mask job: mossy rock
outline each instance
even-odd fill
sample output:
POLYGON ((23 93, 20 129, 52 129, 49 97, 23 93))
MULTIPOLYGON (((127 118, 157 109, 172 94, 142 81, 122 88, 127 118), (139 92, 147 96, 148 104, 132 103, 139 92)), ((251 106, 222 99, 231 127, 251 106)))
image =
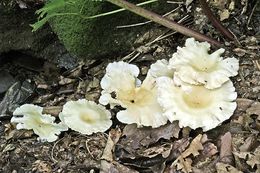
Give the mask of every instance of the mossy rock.
MULTIPOLYGON (((117 26, 126 25, 145 21, 147 20, 130 12, 125 11, 119 13, 92 19, 87 20, 75 15, 71 15, 59 16, 52 19, 50 23, 53 29, 57 34, 64 44, 67 49, 74 54, 80 57, 89 59, 98 58, 108 57, 113 54, 117 54, 125 51, 130 49, 134 44, 135 40, 148 30, 151 26, 150 24, 136 27, 117 29, 117 26)), ((82 12, 83 16, 90 16, 114 10, 120 8, 116 6, 107 2, 100 2, 84 0, 78 0, 75 5, 68 5, 63 8, 60 12, 72 13, 79 11, 84 4, 84 8, 82 12)), ((145 6, 146 9, 150 9, 157 12, 162 14, 169 11, 174 7, 166 4, 166 2, 157 2, 150 5, 145 6)), ((135 3, 141 3, 139 1, 135 3)))

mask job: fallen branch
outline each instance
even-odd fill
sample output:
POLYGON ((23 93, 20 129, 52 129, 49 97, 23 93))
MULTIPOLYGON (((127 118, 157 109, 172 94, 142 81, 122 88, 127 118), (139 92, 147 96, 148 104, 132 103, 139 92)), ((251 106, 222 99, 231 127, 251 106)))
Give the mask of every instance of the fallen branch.
POLYGON ((219 42, 198 32, 188 28, 171 20, 167 18, 165 18, 155 13, 145 9, 137 6, 124 0, 107 0, 107 1, 116 5, 120 7, 130 11, 134 13, 150 20, 162 25, 168 28, 175 30, 180 33, 187 36, 192 37, 200 41, 206 41, 215 46, 220 47, 221 45, 219 42))

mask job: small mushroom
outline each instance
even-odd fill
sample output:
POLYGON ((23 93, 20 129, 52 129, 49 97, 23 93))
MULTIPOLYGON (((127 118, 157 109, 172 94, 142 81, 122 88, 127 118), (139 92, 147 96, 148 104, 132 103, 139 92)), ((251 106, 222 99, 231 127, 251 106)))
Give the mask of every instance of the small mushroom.
POLYGON ((81 100, 73 101, 69 101, 63 106, 63 110, 62 111, 59 115, 59 117, 63 123, 73 130, 79 132, 83 134, 91 135, 91 134, 99 132, 103 132, 107 130, 111 127, 112 123, 111 119, 111 115, 109 111, 105 109, 106 108, 101 105, 99 105, 92 101, 89 101, 85 99, 79 99, 81 100))
POLYGON ((126 110, 122 110, 117 113, 117 119, 123 123, 129 124, 136 123, 138 127, 147 126, 158 127, 167 123, 167 118, 162 115, 163 111, 157 100, 157 88, 155 82, 155 78, 151 77, 148 71, 148 75, 142 84, 137 78, 139 70, 137 66, 123 62, 115 62, 108 65, 105 76, 101 79, 101 87, 103 90, 100 97, 99 102, 104 105, 110 104, 112 107, 116 105, 122 106, 126 110), (138 73, 133 73, 137 71, 138 73))
POLYGON ((17 108, 13 113, 13 117, 11 118, 11 122, 14 123, 18 123, 16 126, 17 129, 24 129, 33 130, 35 134, 36 134, 40 137, 36 138, 41 141, 45 141, 52 142, 56 140, 61 132, 62 131, 67 131, 68 127, 62 123, 56 124, 58 123, 54 123, 55 119, 56 118, 52 116, 47 114, 42 114, 43 109, 42 107, 31 104, 26 104, 17 108))
POLYGON ((211 54, 208 53, 210 48, 210 44, 206 42, 201 43, 193 39, 195 38, 188 38, 185 43, 185 47, 178 47, 177 52, 173 54, 172 58, 169 61, 169 67, 176 71, 174 75, 178 76, 181 80, 185 82, 190 84, 199 85, 203 84, 206 88, 210 89, 214 89, 220 87, 224 83, 230 79, 228 78, 238 74, 238 70, 239 66, 238 60, 235 58, 229 58, 223 59, 220 55, 224 52, 223 48, 219 49, 211 54))
POLYGON ((224 121, 230 118, 236 108, 236 104, 235 100, 238 94, 236 93, 232 83, 230 80, 226 81, 221 87, 214 89, 208 89, 201 85, 193 85, 185 83, 181 80, 176 77, 173 79, 166 77, 161 77, 157 79, 158 89, 158 101, 165 111, 164 114, 172 122, 178 119, 180 127, 184 127, 188 126, 194 129, 201 127, 205 131, 209 130, 217 126, 224 121))

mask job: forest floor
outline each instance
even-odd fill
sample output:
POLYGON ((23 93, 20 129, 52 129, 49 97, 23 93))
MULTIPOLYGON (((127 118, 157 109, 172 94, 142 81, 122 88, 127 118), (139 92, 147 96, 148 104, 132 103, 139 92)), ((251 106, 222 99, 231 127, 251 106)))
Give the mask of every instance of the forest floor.
POLYGON ((178 46, 184 46, 186 37, 168 29, 151 23, 151 31, 139 38, 144 41, 148 35, 160 32, 161 36, 154 40, 143 42, 140 47, 134 48, 128 52, 120 53, 125 56, 118 56, 105 60, 92 60, 80 61, 76 68, 68 70, 59 68, 54 64, 43 60, 35 61, 19 58, 5 61, 0 64, 0 111, 4 116, 0 116, 0 172, 9 173, 37 172, 41 173, 60 172, 76 173, 85 172, 116 172, 120 173, 145 172, 165 173, 184 172, 206 173, 217 172, 221 173, 254 172, 260 173, 260 143, 259 139, 260 121, 260 48, 259 44, 260 34, 260 2, 243 0, 240 2, 232 0, 228 1, 216 0, 211 2, 211 7, 216 16, 221 19, 223 24, 235 35, 239 45, 227 40, 215 29, 202 12, 198 3, 193 2, 187 6, 180 2, 178 8, 167 17, 178 21, 182 19, 185 25, 220 41, 225 47, 224 57, 235 57, 239 59, 239 74, 232 79, 238 94, 236 111, 231 118, 212 130, 204 132, 200 129, 179 128, 176 123, 166 125, 156 129, 148 128, 138 128, 134 125, 125 125, 116 120, 115 114, 117 110, 112 110, 113 125, 107 132, 90 135, 85 135, 72 131, 63 132, 57 141, 50 143, 37 141, 37 137, 31 130, 17 130, 14 124, 10 124, 13 108, 24 103, 32 103, 44 107, 44 112, 57 117, 63 106, 67 101, 83 98, 97 102, 101 93, 100 82, 105 73, 105 69, 108 63, 122 60, 137 65, 141 70, 140 78, 144 78, 151 64, 160 59, 169 59, 178 46), (8 91, 6 86, 13 85, 8 91))

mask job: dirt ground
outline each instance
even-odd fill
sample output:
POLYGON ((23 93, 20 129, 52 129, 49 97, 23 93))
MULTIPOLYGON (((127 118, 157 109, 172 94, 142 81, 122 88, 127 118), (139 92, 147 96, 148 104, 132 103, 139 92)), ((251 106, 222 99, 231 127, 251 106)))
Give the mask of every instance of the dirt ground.
MULTIPOLYGON (((144 78, 151 64, 160 59, 169 59, 178 46, 183 46, 187 37, 183 36, 163 27, 150 23, 151 31, 140 37, 141 46, 115 56, 112 60, 90 60, 80 61, 77 67, 69 70, 58 68, 55 64, 42 60, 32 62, 26 58, 5 58, 0 65, 0 80, 12 85, 11 89, 0 91, 0 110, 1 114, 0 121, 0 172, 9 173, 35 172, 42 173, 58 172, 65 173, 96 172, 127 173, 138 172, 173 173, 204 172, 233 173, 242 172, 251 173, 256 172, 260 173, 260 148, 259 144, 260 114, 260 48, 259 44, 260 32, 260 4, 257 0, 253 1, 243 0, 239 1, 231 0, 227 1, 221 0, 210 1, 212 11, 222 20, 222 24, 234 34, 239 44, 228 40, 215 29, 203 13, 197 1, 186 6, 181 0, 178 8, 168 16, 177 21, 182 20, 185 25, 213 38, 224 44, 225 50, 225 57, 235 57, 239 59, 239 74, 232 78, 238 95, 237 103, 238 105, 234 115, 220 126, 204 133, 201 129, 193 130, 186 128, 180 129, 176 123, 166 125, 156 129, 146 128, 138 128, 134 125, 125 125, 116 120, 115 114, 118 108, 111 110, 113 123, 112 127, 105 133, 99 133, 88 136, 72 131, 63 132, 57 141, 51 143, 38 141, 32 131, 15 129, 15 125, 10 123, 12 112, 16 106, 26 103, 32 103, 44 107, 44 112, 57 116, 65 103, 69 100, 75 100, 83 98, 97 102, 101 92, 100 81, 104 75, 106 66, 110 62, 122 60, 138 65, 141 72, 140 78, 144 78), (155 40, 147 41, 146 37, 156 32, 162 35, 155 40)), ((169 3, 176 3, 176 1, 169 1, 169 3)))

